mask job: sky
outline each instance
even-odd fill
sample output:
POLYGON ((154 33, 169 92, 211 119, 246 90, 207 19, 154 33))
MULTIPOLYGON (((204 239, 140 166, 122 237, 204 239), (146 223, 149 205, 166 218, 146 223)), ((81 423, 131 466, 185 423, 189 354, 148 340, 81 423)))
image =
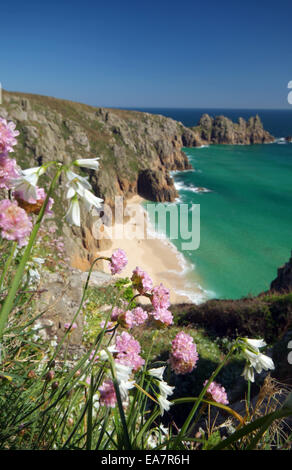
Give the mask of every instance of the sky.
POLYGON ((149 0, 68 1, 62 0, 15 1, 1 3, 0 81, 4 89, 48 95, 99 106, 135 107, 262 108, 292 108, 287 102, 288 82, 292 80, 292 1, 250 0, 243 1, 149 0))

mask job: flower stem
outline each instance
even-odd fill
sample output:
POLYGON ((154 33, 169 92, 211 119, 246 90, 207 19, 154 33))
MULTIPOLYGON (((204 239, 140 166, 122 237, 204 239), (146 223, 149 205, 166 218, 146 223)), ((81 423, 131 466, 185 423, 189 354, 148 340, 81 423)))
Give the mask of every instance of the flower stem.
POLYGON ((44 216, 47 204, 60 175, 62 171, 63 167, 60 167, 57 171, 52 181, 49 189, 44 203, 41 209, 36 222, 33 228, 27 245, 9 289, 8 293, 2 308, 0 312, 0 341, 2 337, 4 329, 7 323, 9 315, 13 307, 14 299, 22 278, 25 268, 30 256, 39 229, 44 216))

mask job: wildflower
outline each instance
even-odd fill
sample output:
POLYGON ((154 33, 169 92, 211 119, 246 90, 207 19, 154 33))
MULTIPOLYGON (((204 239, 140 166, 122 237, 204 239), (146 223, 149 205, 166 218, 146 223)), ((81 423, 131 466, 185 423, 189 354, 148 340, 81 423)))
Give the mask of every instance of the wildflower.
POLYGON ((81 223, 80 218, 80 208, 78 200, 76 196, 74 196, 71 200, 71 202, 67 213, 65 217, 67 222, 71 225, 75 225, 79 227, 80 227, 81 223))
POLYGON ((67 331, 68 329, 73 330, 77 328, 77 324, 75 322, 71 325, 71 324, 72 323, 68 322, 64 324, 64 327, 67 331), (71 328, 69 327, 71 326, 71 328))
POLYGON ((158 380, 163 380, 163 375, 166 367, 164 366, 163 366, 159 368, 154 368, 147 370, 148 374, 154 377, 160 379, 158 380))
POLYGON ((34 201, 38 199, 37 189, 37 185, 39 177, 46 172, 45 167, 41 166, 39 167, 35 167, 24 170, 21 171, 21 175, 14 179, 10 181, 13 187, 15 192, 19 195, 21 199, 28 202, 32 200, 34 201))
POLYGON ((136 307, 136 308, 132 310, 133 311, 128 310, 121 315, 119 316, 118 320, 120 324, 126 328, 132 328, 136 326, 142 325, 147 320, 148 316, 147 312, 145 311, 140 307, 136 307))
POLYGON ((3 188, 8 190, 11 189, 11 181, 19 176, 19 172, 17 168, 16 160, 12 159, 9 158, 4 156, 0 158, 0 189, 3 188))
POLYGON ((132 372, 132 366, 129 366, 115 362, 115 366, 116 376, 118 384, 121 397, 124 402, 128 397, 128 390, 133 388, 135 382, 130 380, 129 379, 132 372))
POLYGON ((158 387, 159 385, 160 393, 160 394, 166 398, 168 397, 166 396, 172 395, 175 388, 176 387, 168 385, 166 381, 160 380, 162 381, 157 381, 158 387))
MULTIPOLYGON (((43 188, 36 187, 35 186, 36 195, 36 199, 23 191, 18 189, 13 192, 13 195, 17 201, 20 207, 22 207, 28 213, 33 213, 38 214, 40 211, 45 201, 47 196, 43 188)), ((47 214, 52 215, 51 209, 54 203, 53 198, 49 197, 46 207, 45 212, 47 214)))
POLYGON ((161 309, 166 310, 170 305, 170 301, 169 290, 161 283, 160 285, 153 288, 151 294, 151 302, 153 306, 156 310, 161 309))
POLYGON ((172 342, 172 348, 169 361, 172 368, 176 374, 184 374, 189 373, 196 367, 196 363, 198 359, 198 354, 195 345, 191 336, 182 331, 177 334, 175 338, 172 342))
POLYGON ((113 252, 111 257, 110 260, 110 267, 112 275, 120 273, 125 266, 126 266, 128 262, 126 254, 123 249, 118 249, 113 252))
POLYGON ((73 162, 73 164, 79 167, 82 167, 90 169, 96 170, 99 168, 99 164, 98 162, 99 158, 97 156, 96 158, 88 159, 78 159, 73 162))
POLYGON ((0 158, 4 156, 7 156, 8 153, 13 151, 13 145, 14 147, 17 143, 16 137, 19 135, 19 131, 15 130, 16 126, 13 122, 8 122, 4 119, 0 117, 0 158))
POLYGON ((98 389, 100 393, 100 401, 101 405, 105 405, 105 406, 114 408, 115 406, 117 401, 115 389, 112 380, 108 379, 106 379, 98 389))
POLYGON ((152 289, 153 285, 153 283, 149 275, 138 267, 136 267, 136 268, 133 272, 131 280, 132 280, 133 286, 133 287, 137 289, 140 294, 142 295, 146 293, 152 289))
POLYGON ((123 309, 120 308, 115 306, 112 310, 111 316, 111 320, 114 321, 116 321, 120 315, 124 313, 123 309))
POLYGON ((258 340, 255 340, 247 338, 240 338, 239 343, 246 359, 247 359, 247 363, 242 374, 246 380, 251 380, 249 381, 254 382, 254 373, 253 368, 257 373, 261 373, 263 369, 264 370, 273 370, 275 367, 272 359, 265 355, 260 352, 259 348, 263 347, 267 344, 262 339, 258 340))
MULTIPOLYGON (((214 402, 225 404, 227 405, 229 402, 227 396, 227 394, 224 387, 223 387, 219 384, 215 382, 211 382, 207 390, 207 392, 212 398, 214 402)), ((204 386, 208 383, 207 379, 204 383, 204 386)))
POLYGON ((158 323, 163 326, 165 325, 168 326, 172 324, 173 322, 173 317, 172 313, 168 310, 166 309, 158 308, 157 310, 151 313, 151 314, 158 323))
POLYGON ((32 223, 30 218, 23 209, 18 206, 18 204, 7 199, 0 201, 0 229, 2 230, 1 235, 4 239, 10 240, 17 241, 19 247, 25 246, 27 243, 27 237, 29 236, 32 229, 32 223))
POLYGON ((169 411, 170 407, 173 404, 164 397, 166 396, 160 395, 158 397, 158 401, 159 403, 161 416, 165 415, 164 414, 164 411, 169 411))
POLYGON ((83 177, 75 173, 70 170, 67 170, 65 173, 69 183, 69 188, 72 187, 73 191, 77 186, 77 182, 81 184, 81 186, 91 191, 92 187, 88 180, 89 179, 88 175, 87 177, 83 177))
POLYGON ((138 326, 144 324, 148 317, 148 313, 140 307, 137 307, 132 310, 133 318, 133 326, 138 326))
POLYGON ((129 333, 124 332, 120 335, 116 337, 116 348, 118 352, 116 357, 116 361, 121 364, 132 367, 134 371, 137 371, 145 362, 143 358, 139 355, 141 350, 139 342, 134 339, 129 333))

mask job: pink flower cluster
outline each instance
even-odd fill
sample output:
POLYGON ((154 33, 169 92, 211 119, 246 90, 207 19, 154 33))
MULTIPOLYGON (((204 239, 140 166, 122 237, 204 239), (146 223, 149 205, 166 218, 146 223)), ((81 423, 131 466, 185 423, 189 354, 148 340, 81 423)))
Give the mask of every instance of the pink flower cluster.
POLYGON ((151 301, 153 306, 156 310, 163 309, 167 309, 170 305, 170 294, 169 289, 168 289, 161 283, 160 285, 153 288, 151 294, 151 301))
POLYGON ((175 338, 172 342, 172 347, 169 362, 172 368, 176 374, 184 374, 189 373, 196 367, 196 363, 198 359, 198 355, 195 344, 191 336, 182 331, 177 334, 175 338))
POLYGON ((98 389, 100 393, 100 401, 101 405, 104 405, 108 407, 115 407, 117 400, 114 385, 111 379, 106 379, 98 389))
MULTIPOLYGON (((220 403, 227 405, 229 402, 227 396, 227 394, 224 387, 223 387, 219 384, 215 382, 211 382, 207 390, 207 393, 211 395, 212 398, 215 402, 220 403)), ((204 386, 208 383, 207 379, 204 383, 204 386)))
POLYGON ((133 274, 131 279, 134 287, 138 290, 138 292, 142 295, 148 292, 152 289, 153 285, 153 283, 149 275, 144 271, 138 267, 137 266, 135 270, 133 270, 133 274))
POLYGON ((131 367, 135 372, 145 363, 144 359, 140 356, 141 348, 139 341, 135 340, 133 336, 126 332, 122 332, 121 335, 116 337, 116 347, 117 351, 116 361, 127 366, 131 367))
POLYGON ((15 178, 19 177, 19 172, 17 168, 16 160, 8 158, 9 157, 3 156, 1 157, 0 158, 0 188, 3 188, 8 190, 11 189, 11 181, 15 178))
POLYGON ((144 324, 148 317, 148 315, 146 311, 144 311, 141 307, 137 307, 132 310, 133 311, 127 310, 124 314, 123 313, 119 319, 123 325, 127 328, 131 328, 144 324))
POLYGON ((13 151, 13 146, 15 146, 17 142, 16 138, 19 134, 19 131, 15 130, 16 126, 13 122, 8 122, 4 119, 0 117, 0 158, 4 157, 2 156, 7 156, 8 153, 13 151))
POLYGON ((151 313, 154 319, 162 324, 169 326, 170 325, 173 323, 173 316, 171 312, 167 309, 158 308, 158 309, 151 313))
POLYGON ((10 240, 17 241, 19 247, 25 246, 27 243, 27 237, 29 236, 32 229, 32 223, 30 218, 24 210, 18 206, 18 204, 7 199, 0 201, 0 229, 2 230, 1 235, 4 239, 10 240))
POLYGON ((125 266, 126 266, 128 261, 127 258, 126 253, 121 249, 116 249, 112 254, 110 263, 110 267, 112 275, 120 273, 125 266))

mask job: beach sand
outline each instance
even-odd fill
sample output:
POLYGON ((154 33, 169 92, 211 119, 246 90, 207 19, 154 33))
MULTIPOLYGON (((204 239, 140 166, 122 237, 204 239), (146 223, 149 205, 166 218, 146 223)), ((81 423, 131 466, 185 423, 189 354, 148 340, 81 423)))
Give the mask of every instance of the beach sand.
MULTIPOLYGON (((118 277, 131 277, 133 269, 138 266, 149 274, 155 286, 162 282, 170 291, 170 295, 171 303, 176 303, 191 302, 189 297, 176 291, 185 291, 186 284, 190 280, 186 278, 185 267, 182 256, 170 242, 166 238, 160 239, 140 239, 142 233, 141 229, 138 235, 132 232, 137 231, 137 226, 133 221, 131 216, 123 228, 127 231, 128 237, 118 238, 113 237, 111 241, 113 243, 110 249, 99 252, 99 256, 103 256, 110 257, 112 253, 115 249, 120 248, 124 250, 128 259, 128 263, 126 267, 118 277), (129 233, 132 239, 129 239, 129 233)), ((145 228, 149 225, 146 212, 142 205, 143 199, 137 195, 127 201, 127 206, 129 210, 133 212, 140 211, 140 219, 144 219, 145 228)), ((200 294, 199 289, 194 282, 193 287, 193 295, 200 294)), ((122 230, 121 226, 114 225, 113 234, 122 230)), ((108 263, 104 263, 104 270, 109 272, 108 263)), ((142 304, 144 299, 142 297, 138 299, 142 304)), ((155 232, 151 231, 152 235, 155 232)))

